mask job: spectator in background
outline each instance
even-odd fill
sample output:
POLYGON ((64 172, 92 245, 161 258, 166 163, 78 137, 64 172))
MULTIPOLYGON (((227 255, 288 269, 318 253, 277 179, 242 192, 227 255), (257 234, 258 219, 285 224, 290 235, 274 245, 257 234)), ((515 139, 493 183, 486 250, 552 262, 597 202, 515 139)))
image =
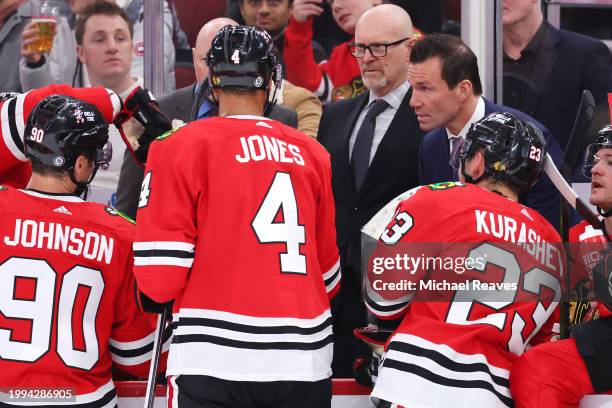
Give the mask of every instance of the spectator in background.
MULTIPOLYGON (((19 63, 19 74, 22 87, 26 91, 55 83, 63 83, 78 87, 92 85, 86 69, 83 69, 82 62, 77 57, 76 51, 77 45, 73 30, 67 18, 60 17, 56 35, 51 52, 47 55, 26 50, 25 45, 35 40, 37 33, 31 24, 27 25, 22 34, 21 59, 19 63)), ((172 38, 172 16, 166 4, 164 10, 164 92, 169 92, 175 89, 174 72, 175 53, 172 38)), ((144 68, 143 23, 141 10, 140 17, 134 24, 134 29, 132 56, 132 74, 139 77, 143 76, 144 68)), ((86 7, 96 1, 105 1, 103 0, 70 0, 69 5, 72 12, 78 17, 86 7)), ((114 0, 107 0, 113 4, 114 0)))
POLYGON ((354 98, 327 105, 321 120, 318 138, 331 154, 333 192, 336 205, 336 226, 344 279, 338 298, 333 308, 334 322, 334 377, 352 377, 352 357, 349 353, 349 346, 353 340, 353 329, 366 325, 366 310, 361 298, 361 264, 360 229, 386 204, 399 194, 419 185, 418 170, 418 151, 422 136, 414 110, 409 105, 411 92, 407 77, 411 38, 413 34, 410 16, 401 8, 394 5, 381 5, 366 11, 356 23, 355 44, 350 46, 368 90, 354 98))
MULTIPOLYGON (((410 105, 415 109, 421 129, 428 132, 423 139, 419 154, 419 176, 421 185, 459 179, 457 173, 449 165, 451 152, 458 143, 462 143, 471 125, 493 112, 510 112, 523 121, 531 122, 543 132, 547 146, 547 151, 559 167, 561 163, 561 150, 554 136, 543 126, 531 117, 514 109, 495 104, 482 96, 482 87, 479 74, 476 55, 459 37, 445 34, 432 34, 417 42, 412 49, 408 77, 413 89, 410 105)), ((537 182, 526 195, 520 197, 521 203, 536 210, 553 225, 558 226, 559 220, 559 194, 546 175, 542 174, 537 182)))
MULTIPOLYGON (((322 0, 294 0, 293 7, 293 16, 285 33, 285 43, 284 56, 287 72, 287 77, 292 83, 310 90, 316 94, 323 101, 332 101, 349 98, 358 94, 365 90, 357 62, 351 55, 348 48, 348 42, 337 45, 333 50, 329 59, 321 64, 317 64, 313 56, 312 39, 312 18, 323 13, 322 0)), ((373 0, 332 0, 331 5, 334 18, 337 24, 347 33, 354 35, 356 23, 361 16, 379 1, 373 0)))
MULTIPOLYGON (((101 86, 112 90, 124 100, 138 86, 142 86, 142 78, 133 76, 131 72, 133 43, 132 38, 133 28, 132 24, 124 10, 112 2, 101 1, 92 3, 83 10, 76 22, 75 33, 77 44, 77 55, 85 68, 92 86, 101 86)), ((113 146, 113 157, 108 169, 99 171, 95 180, 91 183, 90 200, 100 202, 108 206, 115 206, 117 186, 125 145, 118 131, 114 126, 110 126, 110 140, 113 146)))
MULTIPOLYGON (((213 39, 221 28, 227 25, 237 25, 236 21, 226 18, 216 18, 205 24, 200 30, 197 37, 195 46, 192 50, 195 73, 197 82, 192 85, 177 90, 159 99, 160 108, 169 119, 185 122, 217 116, 217 109, 214 102, 210 98, 210 91, 208 81, 208 68, 204 60, 213 39)), ((122 152, 123 157, 117 190, 116 208, 135 219, 141 185, 144 175, 142 166, 136 162, 129 151, 122 152)), ((293 127, 297 127, 297 116, 295 112, 277 105, 272 110, 269 117, 293 127)))
POLYGON ((319 125, 322 113, 322 105, 319 99, 311 92, 304 88, 296 86, 286 80, 281 83, 281 88, 277 93, 277 105, 296 111, 297 117, 297 129, 310 136, 316 139, 317 137, 319 125))
POLYGON ((504 0, 503 5, 504 93, 504 104, 514 107, 532 116, 548 128, 554 134, 562 148, 566 146, 573 124, 582 91, 587 89, 592 92, 600 108, 605 106, 607 93, 612 91, 612 59, 610 51, 604 43, 589 37, 556 28, 544 20, 540 0, 504 0))
POLYGON ((21 33, 27 24, 30 13, 30 8, 28 3, 24 4, 25 0, 2 0, 0 3, 0 66, 2 66, 2 74, 0 78, 0 91, 8 91, 21 92, 22 88, 19 79, 19 68, 15 57, 19 54, 21 33))
MULTIPOLYGON (((283 67, 283 78, 287 77, 283 58, 284 46, 284 33, 291 17, 293 0, 239 0, 240 12, 245 22, 245 25, 256 27, 267 32, 272 38, 280 56, 280 61, 283 67)), ((327 55, 321 46, 313 40, 312 43, 315 61, 318 63, 326 59, 327 55)))
MULTIPOLYGON (((267 32, 272 38, 280 56, 283 69, 283 78, 286 78, 286 71, 282 57, 284 45, 284 34, 291 15, 293 0, 239 0, 240 12, 247 25, 256 27, 267 32)), ((285 79, 281 88, 277 93, 277 104, 287 107, 296 111, 298 118, 298 129, 312 137, 316 138, 322 110, 321 104, 317 97, 306 89, 294 85, 285 79)), ((312 41, 315 59, 317 63, 326 58, 325 52, 320 45, 312 41)))

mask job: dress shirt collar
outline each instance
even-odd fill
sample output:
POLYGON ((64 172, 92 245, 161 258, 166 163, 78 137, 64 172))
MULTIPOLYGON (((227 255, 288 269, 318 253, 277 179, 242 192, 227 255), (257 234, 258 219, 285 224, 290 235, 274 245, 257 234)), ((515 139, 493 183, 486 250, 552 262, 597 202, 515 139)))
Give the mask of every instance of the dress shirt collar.
POLYGON ((453 134, 448 128, 446 128, 447 134, 449 139, 457 137, 465 138, 466 135, 469 130, 470 126, 481 119, 485 116, 485 108, 484 99, 481 97, 479 97, 476 108, 471 117, 461 130, 457 135, 453 134))
POLYGON ((393 109, 398 110, 402 102, 410 87, 409 81, 405 81, 399 86, 390 92, 385 95, 381 97, 376 97, 371 91, 369 94, 368 106, 376 100, 381 98, 387 102, 393 109))

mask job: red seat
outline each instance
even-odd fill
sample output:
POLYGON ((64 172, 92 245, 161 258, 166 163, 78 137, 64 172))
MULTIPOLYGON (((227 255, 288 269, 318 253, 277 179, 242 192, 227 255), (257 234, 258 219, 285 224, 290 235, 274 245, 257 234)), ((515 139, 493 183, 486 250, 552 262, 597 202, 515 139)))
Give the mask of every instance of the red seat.
POLYGON ((174 6, 183 30, 186 34, 192 47, 195 43, 195 40, 200 29, 205 23, 214 18, 223 16, 225 12, 226 0, 171 0, 174 6))
POLYGON ((175 66, 175 70, 176 88, 179 89, 190 85, 194 83, 196 79, 193 64, 189 63, 185 63, 177 61, 175 66))

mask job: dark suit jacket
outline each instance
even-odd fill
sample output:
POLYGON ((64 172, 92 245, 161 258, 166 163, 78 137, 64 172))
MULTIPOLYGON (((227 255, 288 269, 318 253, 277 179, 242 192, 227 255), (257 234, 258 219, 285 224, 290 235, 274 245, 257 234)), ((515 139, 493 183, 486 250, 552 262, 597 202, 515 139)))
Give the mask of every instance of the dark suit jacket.
MULTIPOLYGON (((428 184, 456 179, 455 174, 449 164, 450 157, 448 136, 445 128, 437 128, 426 134, 423 140, 419 154, 419 172, 421 184, 428 184)), ((536 210, 555 226, 559 226, 559 208, 560 196, 547 175, 543 174, 529 193, 521 198, 521 203, 536 210)), ((544 126, 526 114, 511 108, 495 104, 485 98, 485 115, 495 112, 509 112, 515 114, 520 120, 532 122, 542 131, 546 139, 548 152, 557 166, 561 165, 562 155, 558 142, 544 126)))
MULTIPOLYGON (((129 151, 126 150, 121 169, 118 183, 116 208, 134 219, 136 215, 137 204, 144 175, 144 169, 133 158, 129 151)), ((195 84, 177 90, 159 99, 160 108, 170 120, 177 119, 187 122, 189 121, 194 100, 194 94, 195 84)), ((297 128, 297 115, 295 111, 279 106, 275 106, 269 116, 272 119, 277 120, 291 127, 297 128)))
POLYGON ((366 92, 353 98, 330 104, 325 109, 320 122, 318 139, 327 149, 331 155, 332 175, 332 185, 336 208, 336 229, 343 270, 343 282, 334 306, 334 318, 336 326, 349 329, 365 324, 365 309, 361 299, 360 246, 360 230, 382 207, 399 194, 419 185, 417 160, 419 147, 423 133, 420 129, 414 111, 408 104, 412 91, 409 90, 384 136, 372 161, 361 190, 357 193, 354 186, 353 174, 350 168, 348 154, 350 136, 360 113, 368 101, 370 93, 366 92))
MULTIPOLYGON (((545 67, 539 67, 549 74, 543 75, 546 79, 541 96, 537 94, 524 98, 516 107, 535 118, 550 130, 557 139, 564 148, 572 128, 582 91, 587 89, 592 92, 598 104, 598 109, 607 107, 606 94, 612 91, 612 57, 609 49, 603 42, 583 35, 568 31, 560 30, 545 22, 549 26, 542 42, 543 55, 538 59, 545 67)), ((510 97, 512 91, 506 77, 504 83, 504 94, 510 97)))

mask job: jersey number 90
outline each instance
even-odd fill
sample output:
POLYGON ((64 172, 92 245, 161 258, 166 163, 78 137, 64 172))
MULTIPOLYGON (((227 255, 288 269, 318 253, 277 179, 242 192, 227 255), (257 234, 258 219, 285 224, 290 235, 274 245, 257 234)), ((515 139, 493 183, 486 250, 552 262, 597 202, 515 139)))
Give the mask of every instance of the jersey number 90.
POLYGON ((77 265, 62 275, 57 310, 54 310, 56 291, 56 272, 45 260, 13 257, 0 264, 0 314, 9 320, 27 320, 31 322, 29 341, 14 340, 12 330, 0 327, 0 359, 32 363, 44 356, 49 350, 51 345, 53 318, 56 322, 56 352, 66 366, 90 370, 99 359, 99 347, 95 324, 99 306, 105 285, 100 271, 77 265), (18 298, 15 290, 19 280, 34 280, 34 293, 32 298, 22 299, 18 298), (88 293, 82 316, 74 316, 73 311, 77 296, 83 289, 88 293), (85 347, 81 350, 73 345, 73 335, 82 335, 85 347), (81 319, 82 333, 73 333, 73 318, 81 319))

